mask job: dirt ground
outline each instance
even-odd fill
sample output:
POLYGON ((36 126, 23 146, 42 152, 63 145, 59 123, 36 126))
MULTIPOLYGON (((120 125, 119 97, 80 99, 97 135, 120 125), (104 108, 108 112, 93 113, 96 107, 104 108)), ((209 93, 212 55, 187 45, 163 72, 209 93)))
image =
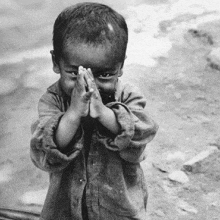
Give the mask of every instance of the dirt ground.
MULTIPOLYGON (((211 51, 220 46, 220 20, 203 23, 193 30, 178 28, 169 29, 173 22, 180 23, 186 20, 182 19, 164 22, 161 26, 161 30, 158 37, 168 36, 172 43, 172 47, 166 56, 156 57, 157 65, 152 67, 135 64, 125 64, 123 80, 131 82, 139 86, 147 98, 147 110, 160 127, 156 137, 146 148, 147 159, 142 164, 149 189, 148 214, 150 220, 216 220, 220 219, 220 165, 215 161, 209 162, 206 172, 200 173, 186 173, 190 181, 183 183, 172 181, 168 178, 169 174, 176 170, 181 170, 184 163, 192 158, 202 151, 209 149, 214 146, 220 147, 220 72, 217 65, 210 65, 208 58, 211 51)), ((58 76, 52 72, 50 59, 46 57, 33 59, 26 59, 22 62, 1 64, 0 69, 2 79, 14 79, 7 85, 10 92, 0 94, 0 131, 0 207, 5 207, 40 212, 46 189, 48 185, 48 174, 35 168, 29 158, 30 125, 37 116, 37 103, 39 98, 45 90, 58 76), (51 74, 44 75, 45 72, 51 72, 51 74)))

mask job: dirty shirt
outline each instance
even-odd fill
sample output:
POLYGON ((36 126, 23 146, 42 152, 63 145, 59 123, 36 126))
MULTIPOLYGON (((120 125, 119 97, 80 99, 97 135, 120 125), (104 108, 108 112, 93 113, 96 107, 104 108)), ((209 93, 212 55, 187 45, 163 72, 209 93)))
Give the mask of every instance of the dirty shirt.
POLYGON ((31 158, 34 164, 39 168, 45 171, 49 172, 50 182, 48 191, 40 218, 42 220, 84 220, 85 210, 83 204, 86 208, 87 215, 86 219, 93 220, 146 220, 146 210, 148 194, 144 176, 140 163, 145 157, 144 151, 146 144, 152 140, 157 130, 157 126, 154 122, 148 115, 145 110, 146 101, 137 88, 127 84, 123 85, 119 80, 113 99, 105 105, 114 111, 117 121, 120 126, 120 131, 118 135, 114 135, 103 126, 96 119, 86 118, 83 119, 71 143, 62 151, 56 143, 55 135, 59 122, 61 118, 67 110, 70 104, 70 98, 63 91, 58 81, 48 88, 46 93, 41 98, 38 105, 39 119, 32 125, 31 154, 31 158))

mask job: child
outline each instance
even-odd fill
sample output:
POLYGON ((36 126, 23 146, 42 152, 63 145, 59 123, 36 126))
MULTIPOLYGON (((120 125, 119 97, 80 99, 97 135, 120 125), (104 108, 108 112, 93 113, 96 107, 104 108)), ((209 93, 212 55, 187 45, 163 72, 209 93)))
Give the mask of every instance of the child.
POLYGON ((152 140, 157 130, 157 126, 146 114, 144 109, 146 102, 144 98, 136 89, 129 85, 123 85, 118 79, 122 74, 123 63, 125 59, 128 36, 128 32, 126 22, 122 16, 107 6, 96 3, 83 3, 67 8, 59 15, 54 24, 53 41, 54 50, 51 52, 54 72, 60 74, 60 78, 56 83, 49 87, 38 103, 39 119, 33 126, 33 136, 31 142, 31 158, 37 167, 50 173, 50 183, 44 206, 41 215, 41 220, 140 220, 145 220, 147 200, 148 196, 143 173, 139 163, 144 159, 144 151, 146 144, 152 140))

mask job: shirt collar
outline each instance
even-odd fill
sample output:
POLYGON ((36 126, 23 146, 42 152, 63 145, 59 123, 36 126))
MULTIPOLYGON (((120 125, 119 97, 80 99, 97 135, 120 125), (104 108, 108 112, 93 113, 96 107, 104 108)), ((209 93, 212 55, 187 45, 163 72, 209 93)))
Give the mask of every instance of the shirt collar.
POLYGON ((60 84, 60 80, 57 81, 49 87, 47 88, 47 92, 48 91, 56 95, 64 97, 68 97, 63 90, 60 84))

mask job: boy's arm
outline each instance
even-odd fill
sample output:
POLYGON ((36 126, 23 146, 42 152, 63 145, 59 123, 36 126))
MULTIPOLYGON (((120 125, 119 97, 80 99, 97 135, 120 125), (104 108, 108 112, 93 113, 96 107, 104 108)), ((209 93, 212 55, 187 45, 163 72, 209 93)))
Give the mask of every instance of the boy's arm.
POLYGON ((64 168, 77 156, 83 147, 82 142, 82 134, 80 128, 77 131, 74 137, 70 143, 69 146, 64 149, 60 149, 56 141, 56 132, 58 128, 60 122, 64 114, 60 108, 59 104, 60 100, 53 94, 47 92, 47 93, 43 95, 38 104, 39 118, 32 126, 32 136, 30 145, 31 147, 31 158, 34 164, 41 169, 50 172, 62 170, 64 168))
POLYGON ((90 80, 87 76, 81 66, 79 69, 79 73, 77 77, 77 80, 71 95, 71 101, 70 106, 61 119, 59 123, 59 125, 56 131, 56 140, 57 144, 61 150, 66 148, 69 144, 73 138, 81 122, 81 118, 87 116, 89 111, 89 103, 92 92, 90 84, 90 80), (88 93, 85 88, 85 84, 87 84, 89 89, 88 93))
POLYGON ((91 96, 90 92, 85 92, 85 94, 83 89, 80 98, 76 88, 75 92, 73 91, 71 102, 72 102, 70 106, 66 112, 62 112, 62 100, 58 96, 48 92, 42 96, 39 102, 38 108, 39 112, 39 119, 34 125, 32 129, 33 135, 31 141, 31 157, 35 165, 40 168, 47 171, 57 171, 62 169, 66 167, 79 153, 83 147, 82 132, 80 128, 80 120, 83 114, 87 114, 88 109, 87 96, 91 96), (81 104, 86 108, 82 108, 81 104), (81 108, 81 112, 79 109, 76 108, 81 108), (77 97, 75 100, 74 96, 77 97), (75 109, 74 104, 76 107, 75 109), (83 100, 85 101, 81 102, 83 100))
POLYGON ((104 105, 103 107, 102 114, 101 113, 98 119, 101 124, 105 127, 112 133, 115 135, 117 135, 118 134, 120 130, 120 126, 118 122, 115 114, 113 110, 109 108, 104 105))
POLYGON ((93 118, 95 118, 105 127, 112 133, 116 135, 117 135, 120 129, 120 125, 118 124, 117 119, 113 110, 109 108, 102 103, 102 100, 99 92, 95 84, 94 83, 93 89, 94 87, 94 92, 91 98, 90 109, 90 116, 93 118))
MULTIPOLYGON (((148 116, 145 109, 146 101, 137 88, 135 88, 128 86, 124 88, 122 93, 120 102, 116 102, 108 103, 107 106, 113 113, 117 122, 119 129, 117 134, 114 139, 109 139, 109 138, 101 140, 105 145, 108 149, 115 151, 119 151, 119 155, 124 159, 130 162, 139 162, 144 159, 143 152, 145 148, 147 143, 151 141, 155 135, 158 128, 157 124, 148 116)), ((108 124, 108 119, 107 114, 103 114, 103 121, 100 121, 104 126, 108 128, 104 123, 107 122, 108 124)))
POLYGON ((89 113, 90 117, 97 119, 98 121, 112 133, 116 135, 117 135, 120 129, 120 125, 118 124, 117 119, 113 111, 109 108, 104 105, 98 89, 95 82, 94 77, 90 68, 88 70, 87 68, 88 78, 90 83, 90 87, 93 89, 93 93, 91 97, 89 113))

